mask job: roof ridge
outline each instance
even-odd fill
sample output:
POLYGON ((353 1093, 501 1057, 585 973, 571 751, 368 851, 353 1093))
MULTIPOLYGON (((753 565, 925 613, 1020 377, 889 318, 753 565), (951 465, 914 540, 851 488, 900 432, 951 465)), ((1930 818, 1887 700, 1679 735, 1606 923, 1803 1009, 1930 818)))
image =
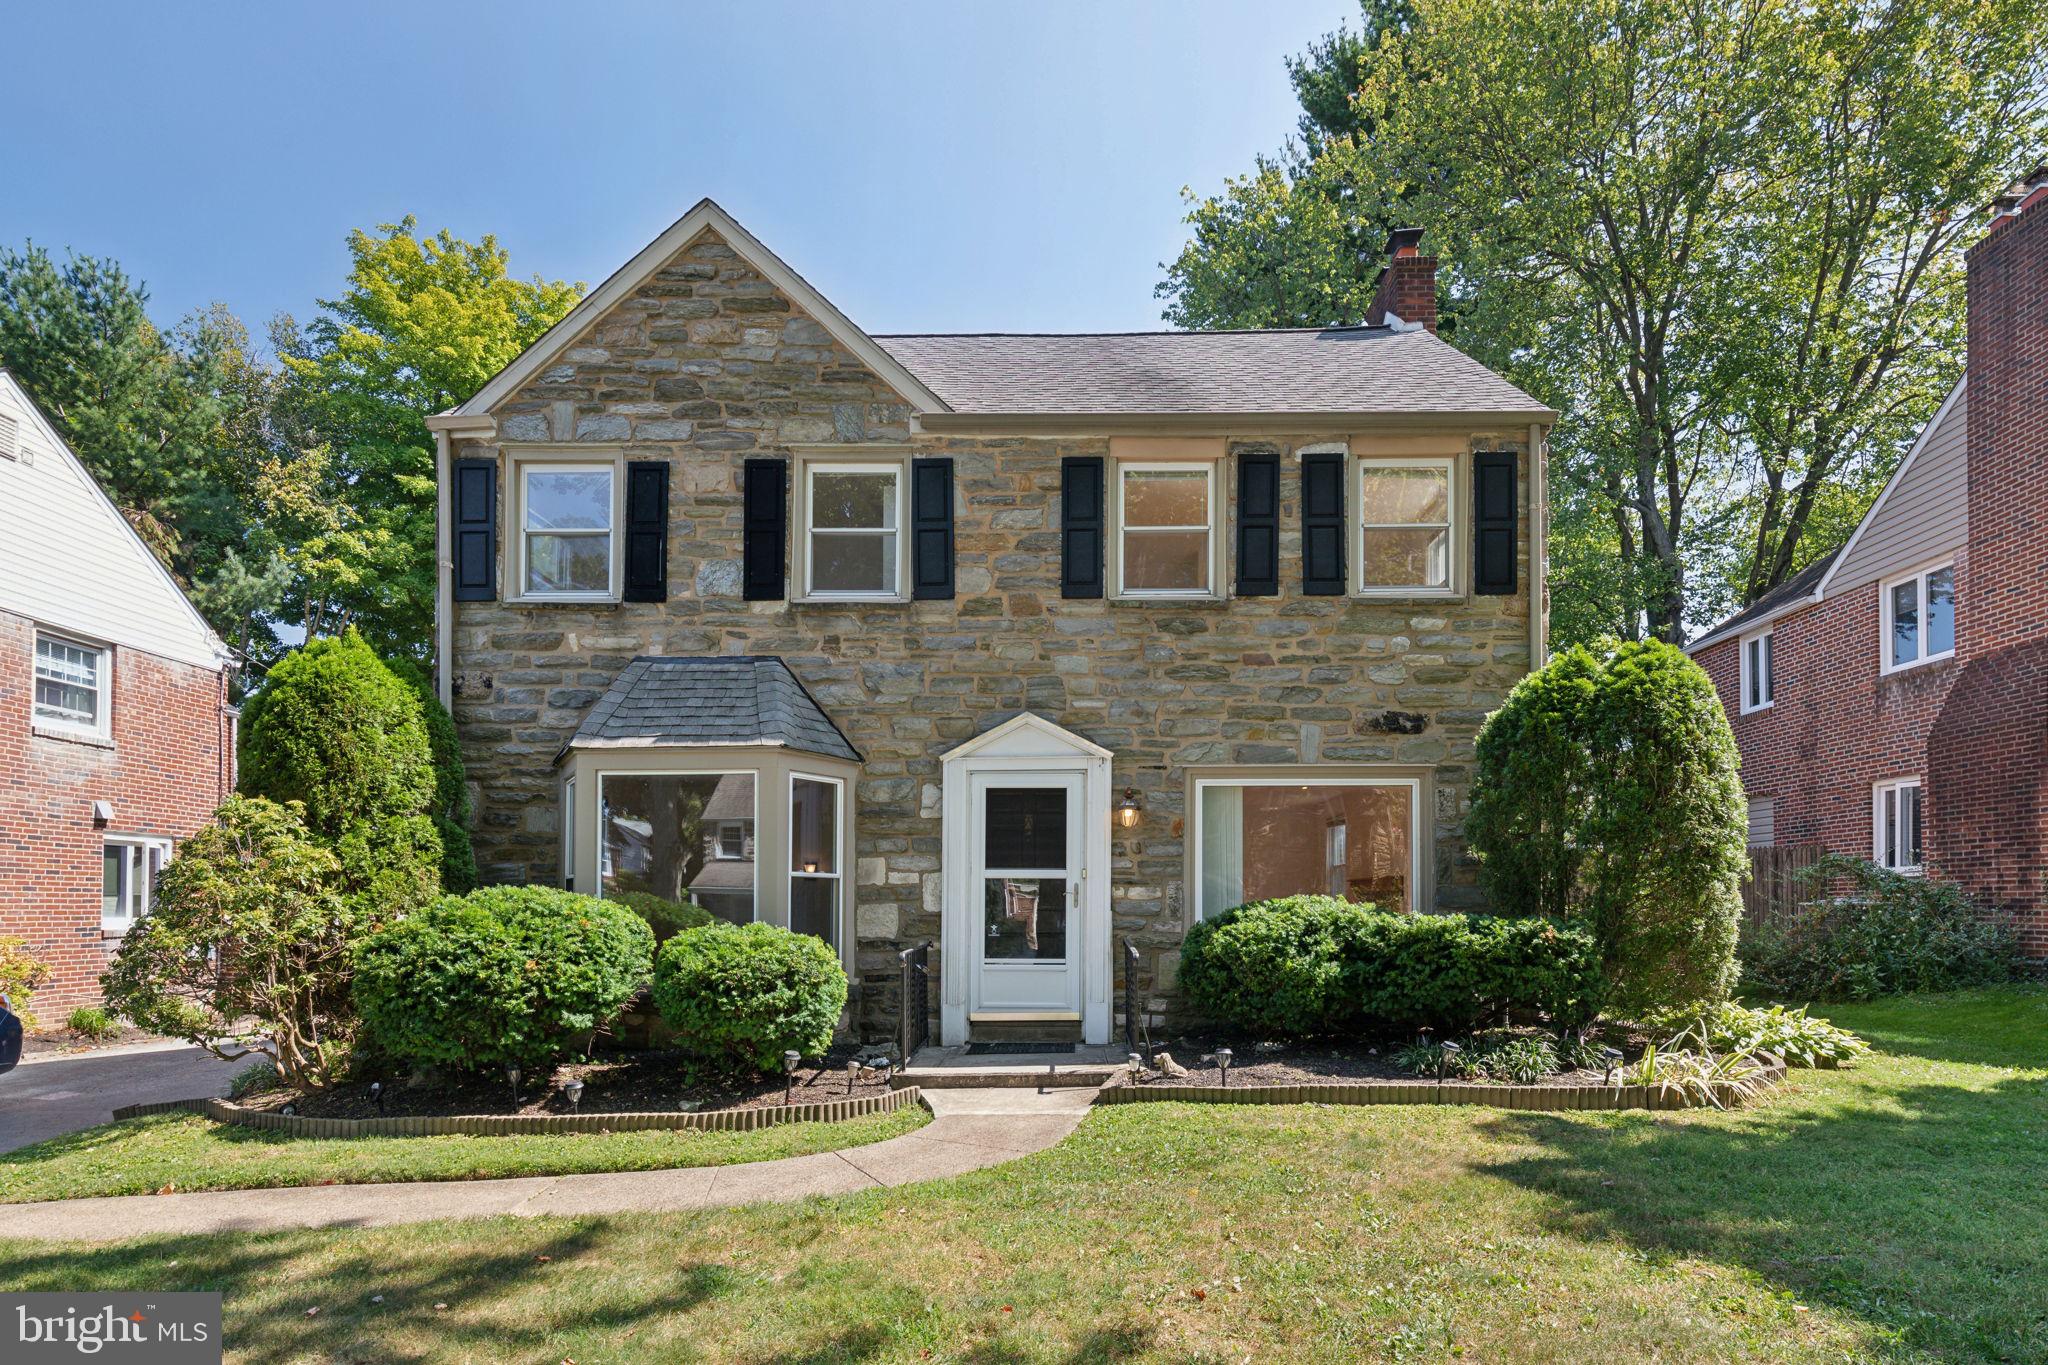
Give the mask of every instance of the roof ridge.
POLYGON ((1158 337, 1189 338, 1234 335, 1269 335, 1318 334, 1328 332, 1382 332, 1392 335, 1405 334, 1383 325, 1347 324, 1295 327, 1255 328, 1169 329, 1091 331, 994 331, 871 333, 871 338, 878 341, 901 339, 964 339, 987 338, 1020 339, 1027 338, 1070 339, 1120 337, 1158 337))

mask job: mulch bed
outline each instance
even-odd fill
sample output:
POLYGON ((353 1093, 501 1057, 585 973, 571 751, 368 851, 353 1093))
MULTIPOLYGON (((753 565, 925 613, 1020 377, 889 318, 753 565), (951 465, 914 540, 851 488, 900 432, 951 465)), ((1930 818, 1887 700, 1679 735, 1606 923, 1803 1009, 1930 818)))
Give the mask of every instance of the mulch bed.
MULTIPOLYGON (((516 1105, 504 1076, 481 1077, 457 1073, 385 1081, 382 1109, 370 1097, 367 1082, 355 1082, 318 1094, 280 1090, 245 1097, 239 1102, 251 1108, 277 1109, 290 1102, 303 1116, 362 1119, 382 1116, 539 1115, 572 1113, 560 1087, 571 1078, 586 1084, 577 1113, 639 1113, 780 1107, 785 1091, 779 1075, 691 1084, 685 1080, 682 1056, 669 1050, 596 1055, 592 1060, 563 1063, 547 1077, 523 1076, 516 1105)), ((890 1088, 878 1079, 858 1079, 849 1093, 847 1063, 861 1050, 850 1045, 832 1048, 821 1065, 809 1060, 797 1070, 791 1096, 796 1103, 883 1094, 890 1088)))
MULTIPOLYGON (((1332 1041, 1280 1042, 1210 1037, 1188 1037, 1153 1046, 1167 1051, 1188 1074, 1178 1077, 1155 1073, 1139 1083, 1150 1089, 1167 1086, 1214 1086, 1222 1081, 1215 1062, 1202 1060, 1221 1046, 1230 1046, 1234 1055, 1227 1082, 1232 1086, 1273 1086, 1375 1082, 1406 1082, 1434 1084, 1434 1076, 1418 1076, 1394 1065, 1390 1059, 1398 1044, 1337 1043, 1332 1041)), ((1605 1071, 1582 1069, 1548 1074, 1532 1084, 1564 1087, 1604 1084, 1605 1071)), ((1613 1042, 1631 1060, 1641 1056, 1641 1040, 1622 1039, 1613 1042)), ((1453 1075, 1447 1078, 1465 1084, 1510 1086, 1516 1082, 1453 1075)))
POLYGON ((132 1044, 170 1041, 160 1036, 127 1024, 111 1036, 100 1039, 88 1038, 63 1026, 24 1034, 24 1056, 85 1055, 102 1049, 132 1044))

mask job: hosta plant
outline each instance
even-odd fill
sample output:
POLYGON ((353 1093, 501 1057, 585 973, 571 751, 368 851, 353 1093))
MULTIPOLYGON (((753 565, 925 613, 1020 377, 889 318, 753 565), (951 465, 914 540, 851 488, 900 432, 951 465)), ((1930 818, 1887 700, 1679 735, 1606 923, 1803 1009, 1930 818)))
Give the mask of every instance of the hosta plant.
POLYGON ((1854 1034, 1808 1014, 1805 1007, 1791 1008, 1776 1004, 1761 1010, 1726 1002, 1700 1009, 1689 1008, 1659 1012, 1642 1021, 1653 1034, 1692 1030, 1701 1031, 1709 1044, 1718 1051, 1775 1054, 1790 1064, 1810 1068, 1840 1066, 1869 1052, 1869 1045, 1854 1034))

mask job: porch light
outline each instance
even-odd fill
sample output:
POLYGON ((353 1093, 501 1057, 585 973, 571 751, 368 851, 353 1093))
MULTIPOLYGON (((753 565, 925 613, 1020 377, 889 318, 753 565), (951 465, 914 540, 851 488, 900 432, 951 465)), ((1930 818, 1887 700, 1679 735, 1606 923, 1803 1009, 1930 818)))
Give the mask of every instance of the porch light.
POLYGON ((584 1090, 584 1082, 580 1079, 570 1079, 563 1084, 563 1093, 573 1112, 577 1110, 584 1090))
POLYGON ((1115 818, 1119 828, 1128 829, 1136 827, 1142 814, 1142 805, 1139 797, 1134 788, 1126 787, 1123 791, 1122 797, 1116 809, 1115 818))

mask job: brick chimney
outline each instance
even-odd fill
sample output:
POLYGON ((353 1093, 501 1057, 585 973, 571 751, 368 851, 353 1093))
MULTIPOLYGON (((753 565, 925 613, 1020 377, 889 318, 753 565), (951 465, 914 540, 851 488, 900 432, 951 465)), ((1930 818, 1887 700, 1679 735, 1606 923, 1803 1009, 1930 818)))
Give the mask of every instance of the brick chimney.
POLYGON ((1436 285, 1437 257, 1420 255, 1421 228, 1394 229, 1388 241, 1388 262, 1381 272, 1374 297, 1367 311, 1366 325, 1411 329, 1417 325, 1435 334, 1437 327, 1437 298, 1436 285))
POLYGON ((2048 165, 2042 165, 1995 199, 1986 235, 1967 252, 1967 373, 1968 544, 1957 565, 1957 654, 1961 667, 1928 736, 1925 816, 1930 862, 1977 900, 2018 911, 2021 940, 2030 957, 2048 957, 2048 671, 2048 165))

